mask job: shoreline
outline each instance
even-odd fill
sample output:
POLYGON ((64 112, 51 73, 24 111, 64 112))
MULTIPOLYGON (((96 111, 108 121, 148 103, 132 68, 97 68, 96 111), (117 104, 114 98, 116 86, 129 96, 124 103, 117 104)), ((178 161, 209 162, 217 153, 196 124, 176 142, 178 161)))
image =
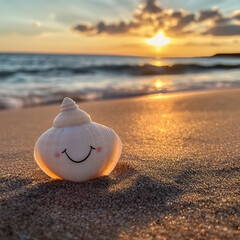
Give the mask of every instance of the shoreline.
MULTIPOLYGON (((76 98, 72 98, 75 102, 80 103, 98 102, 107 101, 111 101, 124 99, 128 100, 142 98, 161 98, 175 96, 188 95, 203 94, 219 92, 232 91, 236 91, 240 90, 240 87, 233 87, 231 88, 225 88, 211 89, 205 90, 207 89, 199 90, 200 89, 194 90, 187 90, 183 91, 179 90, 180 91, 164 92, 152 93, 146 94, 142 94, 130 96, 124 96, 108 98, 104 98, 89 100, 80 100, 76 98)), ((34 105, 19 107, 13 108, 15 107, 4 108, 0 108, 0 112, 4 111, 17 110, 23 109, 36 108, 46 106, 53 106, 60 105, 64 97, 68 97, 67 93, 58 102, 57 100, 53 102, 38 104, 39 105, 34 105)))

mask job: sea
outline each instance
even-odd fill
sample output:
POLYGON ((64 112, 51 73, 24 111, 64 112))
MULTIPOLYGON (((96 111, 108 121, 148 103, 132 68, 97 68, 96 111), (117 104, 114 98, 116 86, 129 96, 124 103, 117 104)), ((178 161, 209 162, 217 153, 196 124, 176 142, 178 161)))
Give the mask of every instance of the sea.
POLYGON ((130 56, 88 55, 28 54, 0 53, 0 109, 20 108, 61 102, 63 98, 67 96, 72 98, 77 101, 84 101, 119 98, 161 93, 162 94, 176 92, 219 89, 236 88, 240 87, 240 57, 210 57, 176 58, 138 57, 130 56))

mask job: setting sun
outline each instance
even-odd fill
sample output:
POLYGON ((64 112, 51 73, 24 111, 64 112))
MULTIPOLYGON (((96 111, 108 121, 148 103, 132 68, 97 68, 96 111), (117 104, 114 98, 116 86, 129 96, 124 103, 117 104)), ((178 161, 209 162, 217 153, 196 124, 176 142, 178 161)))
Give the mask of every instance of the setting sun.
POLYGON ((146 39, 146 42, 151 45, 159 46, 163 46, 168 44, 170 43, 170 39, 164 36, 163 33, 164 32, 159 32, 155 37, 150 39, 146 39))

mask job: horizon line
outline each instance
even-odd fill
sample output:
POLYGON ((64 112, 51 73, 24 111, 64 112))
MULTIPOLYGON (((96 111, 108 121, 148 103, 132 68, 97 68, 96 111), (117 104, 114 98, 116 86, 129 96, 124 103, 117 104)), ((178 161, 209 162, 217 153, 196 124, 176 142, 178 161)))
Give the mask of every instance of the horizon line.
POLYGON ((91 53, 67 53, 49 52, 27 52, 15 51, 17 52, 11 51, 0 51, 0 54, 17 54, 22 55, 20 54, 39 55, 74 55, 79 56, 79 55, 102 56, 118 56, 129 57, 133 57, 158 58, 185 58, 202 57, 210 57, 216 54, 205 56, 201 56, 183 57, 185 56, 178 57, 174 56, 170 57, 164 56, 154 56, 134 55, 116 54, 107 54, 95 53, 97 54, 91 53))
POLYGON ((216 55, 226 54, 227 55, 236 54, 240 54, 239 52, 218 53, 217 53, 210 55, 205 56, 201 56, 183 57, 185 56, 178 57, 174 56, 170 57, 162 56, 143 56, 136 55, 112 54, 107 54, 95 53, 97 54, 89 53, 64 53, 40 52, 27 52, 15 51, 17 52, 11 51, 0 51, 0 54, 8 54, 31 55, 64 55, 87 56, 87 55, 94 56, 116 56, 122 57, 136 57, 155 58, 188 58, 207 57, 212 57, 216 55))

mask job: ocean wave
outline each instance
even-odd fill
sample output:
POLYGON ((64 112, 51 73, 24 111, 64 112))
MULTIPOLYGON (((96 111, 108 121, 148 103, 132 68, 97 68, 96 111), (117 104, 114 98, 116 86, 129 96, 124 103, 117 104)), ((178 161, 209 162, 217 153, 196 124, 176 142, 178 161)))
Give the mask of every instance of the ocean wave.
POLYGON ((13 70, 4 70, 0 71, 0 77, 4 78, 12 76, 18 74, 41 75, 48 75, 53 76, 57 74, 68 74, 72 75, 79 74, 110 73, 115 74, 125 74, 135 76, 163 75, 175 74, 179 74, 196 73, 209 71, 220 70, 240 69, 240 64, 232 64, 228 65, 224 64, 206 65, 194 64, 176 64, 169 66, 170 65, 162 66, 157 66, 149 64, 139 65, 132 65, 124 64, 122 65, 104 65, 84 67, 61 67, 37 68, 21 68, 13 70))
POLYGON ((152 94, 161 94, 177 92, 196 91, 215 89, 240 88, 240 81, 227 81, 223 82, 206 82, 202 84, 182 84, 171 87, 165 87, 161 89, 157 89, 153 87, 146 86, 142 86, 138 88, 118 87, 120 88, 107 88, 103 90, 97 89, 94 88, 82 91, 78 90, 72 91, 63 91, 63 90, 46 94, 30 94, 23 96, 16 96, 0 97, 0 110, 9 109, 14 109, 28 107, 32 107, 42 105, 56 104, 56 103, 60 104, 63 98, 67 96, 78 102, 83 101, 120 98, 134 97, 152 94))

